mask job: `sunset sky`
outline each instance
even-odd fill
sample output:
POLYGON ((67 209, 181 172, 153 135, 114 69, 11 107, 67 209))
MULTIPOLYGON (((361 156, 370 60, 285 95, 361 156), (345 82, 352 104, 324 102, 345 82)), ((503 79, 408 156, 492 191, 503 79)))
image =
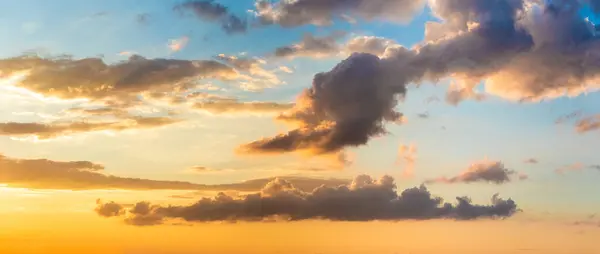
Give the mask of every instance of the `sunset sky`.
POLYGON ((600 254, 600 194, 600 92, 600 30, 593 23, 600 18, 600 1, 594 0, 205 0, 188 1, 154 0, 22 0, 0 2, 0 77, 0 253, 83 253, 164 254, 219 253, 374 253, 447 254, 492 253, 600 254))

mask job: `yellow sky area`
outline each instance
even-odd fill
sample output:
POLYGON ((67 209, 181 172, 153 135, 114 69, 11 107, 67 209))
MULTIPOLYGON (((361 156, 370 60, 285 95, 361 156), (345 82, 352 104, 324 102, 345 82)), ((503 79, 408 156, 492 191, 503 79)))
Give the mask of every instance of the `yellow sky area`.
POLYGON ((308 253, 343 254, 409 253, 414 254, 477 254, 486 253, 510 254, 514 253, 551 254, 597 254, 600 249, 596 242, 600 237, 600 228, 592 226, 574 226, 571 221, 546 218, 531 221, 531 217, 522 215, 503 221, 484 221, 461 222, 438 220, 430 221, 376 222, 359 222, 355 223, 315 221, 292 222, 222 223, 190 223, 179 221, 171 221, 167 225, 144 227, 126 225, 119 219, 105 219, 93 213, 96 198, 101 197, 108 201, 127 202, 146 200, 156 203, 179 204, 190 204, 201 196, 214 193, 202 193, 194 195, 188 191, 107 191, 103 190, 85 191, 43 191, 0 187, 0 254, 135 254, 250 253, 263 254, 267 253, 304 254, 308 253), (192 196, 188 199, 171 197, 178 194, 192 196))
POLYGON ((459 222, 441 221, 388 223, 376 222, 349 223, 312 221, 289 223, 239 223, 235 224, 221 223, 147 227, 136 227, 125 225, 117 220, 107 220, 90 213, 56 213, 44 214, 13 213, 2 215, 0 222, 0 254, 131 254, 254 253, 284 253, 288 254, 301 253, 361 254, 386 253, 437 254, 479 254, 483 253, 498 254, 526 253, 553 254, 595 254, 600 249, 597 245, 600 230, 582 230, 576 227, 544 223, 525 223, 513 221, 459 222))

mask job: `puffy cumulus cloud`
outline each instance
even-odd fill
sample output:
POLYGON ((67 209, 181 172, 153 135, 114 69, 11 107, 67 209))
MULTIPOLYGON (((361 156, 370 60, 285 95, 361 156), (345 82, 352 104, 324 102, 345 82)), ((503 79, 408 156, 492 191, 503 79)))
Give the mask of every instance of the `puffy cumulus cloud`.
POLYGON ((411 19, 415 13, 419 12, 423 7, 426 1, 422 0, 333 0, 326 1, 318 0, 303 0, 291 1, 283 0, 275 2, 263 0, 258 0, 255 5, 256 9, 256 14, 262 24, 277 24, 283 27, 294 27, 309 24, 324 26, 332 24, 337 19, 349 20, 349 17, 353 17, 368 20, 384 20, 396 22, 405 22, 411 19))
POLYGON ((24 123, 14 122, 0 123, 0 136, 34 136, 38 139, 49 139, 57 137, 90 132, 105 131, 120 131, 138 129, 144 129, 160 127, 170 125, 181 122, 183 120, 167 117, 132 117, 127 119, 107 122, 89 122, 85 121, 73 122, 56 122, 47 124, 45 123, 24 123))
POLYGON ((247 31, 248 27, 247 21, 242 18, 231 13, 227 7, 212 0, 191 0, 175 5, 174 10, 179 12, 190 11, 197 17, 202 20, 220 23, 222 30, 229 34, 244 33, 247 31))
MULTIPOLYGON (((101 171, 105 168, 101 165, 87 161, 70 161, 66 162, 43 159, 18 159, 4 156, 0 154, 0 182, 9 186, 16 187, 40 189, 65 189, 78 190, 101 189, 166 189, 189 190, 199 189, 206 186, 184 182, 147 180, 149 179, 127 178, 104 174, 101 171)), ((108 211, 115 209, 110 207, 102 210, 102 214, 112 214, 108 211)))
POLYGON ((344 55, 349 55, 353 53, 367 53, 379 56, 383 56, 387 49, 390 48, 398 47, 398 45, 395 41, 381 37, 367 36, 358 36, 351 38, 344 43, 337 42, 344 37, 344 33, 340 32, 336 32, 326 36, 315 36, 309 33, 304 35, 301 41, 292 45, 280 47, 275 50, 274 55, 278 57, 294 58, 299 57, 322 58, 344 55))
POLYGON ((456 204, 447 203, 441 198, 433 196, 425 186, 407 189, 398 194, 393 177, 387 176, 375 181, 369 176, 362 175, 355 178, 351 184, 334 187, 319 187, 310 192, 302 191, 286 180, 277 178, 266 184, 260 192, 239 197, 235 197, 220 193, 213 198, 204 198, 189 206, 159 206, 140 201, 133 209, 120 209, 114 217, 124 214, 125 222, 134 225, 156 225, 168 219, 179 219, 198 222, 223 221, 263 221, 274 217, 283 218, 293 221, 316 219, 339 221, 405 220, 453 219, 460 220, 468 220, 484 218, 501 218, 510 217, 518 211, 516 203, 512 199, 505 200, 493 195, 491 205, 474 205, 469 198, 459 197, 456 204))
POLYGON ((193 108, 198 110, 212 114, 234 114, 238 113, 263 114, 277 114, 289 110, 293 108, 294 104, 288 103, 264 102, 242 102, 235 99, 221 99, 219 100, 211 100, 204 102, 199 102, 194 104, 193 108))
POLYGON ((528 178, 528 176, 506 168, 502 162, 496 161, 484 161, 482 162, 474 163, 464 172, 457 176, 449 178, 445 177, 425 181, 428 183, 449 183, 447 184, 460 183, 487 182, 489 183, 500 184, 511 182, 513 176, 517 176, 519 180, 524 180, 528 178))
POLYGON ((97 207, 95 208, 95 212, 99 215, 103 217, 110 217, 119 216, 123 214, 125 210, 124 211, 125 207, 123 205, 115 203, 116 202, 101 203, 103 202, 99 199, 95 202, 97 203, 97 207))
POLYGON ((169 59, 148 59, 134 54, 128 60, 109 65, 105 63, 99 58, 73 59, 69 57, 48 59, 35 56, 24 56, 5 59, 0 59, 0 78, 7 78, 16 75, 22 75, 21 80, 16 85, 40 94, 67 99, 80 98, 103 99, 133 95, 150 90, 168 89, 173 90, 199 78, 216 78, 229 80, 238 76, 233 68, 213 60, 201 61, 196 61, 169 59))
POLYGON ((406 91, 404 84, 393 78, 378 57, 368 54, 355 54, 339 64, 331 71, 317 74, 314 78, 312 87, 303 91, 292 110, 279 116, 278 119, 298 126, 298 128, 277 136, 260 140, 241 146, 239 151, 243 153, 276 153, 298 151, 303 151, 318 154, 335 153, 341 151, 344 147, 364 145, 372 137, 385 134, 384 121, 400 121, 403 115, 395 111, 398 100, 406 91))
POLYGON ((577 0, 556 1, 544 3, 525 2, 521 0, 445 0, 432 3, 432 11, 440 18, 443 25, 451 25, 455 32, 411 49, 398 46, 388 48, 381 58, 365 53, 351 55, 330 71, 315 75, 312 88, 306 90, 300 95, 292 114, 279 116, 279 119, 296 122, 301 127, 272 138, 262 139, 244 146, 242 151, 267 152, 288 152, 300 150, 311 150, 320 153, 339 150, 344 147, 363 145, 373 136, 384 134, 384 122, 397 121, 400 115, 394 111, 397 101, 396 97, 405 95, 406 84, 416 84, 450 78, 456 81, 457 87, 451 90, 448 96, 453 104, 465 99, 482 100, 484 96, 474 91, 475 86, 484 80, 486 92, 508 99, 520 101, 534 101, 568 95, 575 95, 598 87, 597 76, 600 71, 600 42, 591 23, 578 14, 582 6, 577 0))
POLYGON ((600 114, 598 115, 584 118, 584 119, 579 120, 576 124, 576 131, 580 133, 584 133, 593 131, 600 130, 600 114))

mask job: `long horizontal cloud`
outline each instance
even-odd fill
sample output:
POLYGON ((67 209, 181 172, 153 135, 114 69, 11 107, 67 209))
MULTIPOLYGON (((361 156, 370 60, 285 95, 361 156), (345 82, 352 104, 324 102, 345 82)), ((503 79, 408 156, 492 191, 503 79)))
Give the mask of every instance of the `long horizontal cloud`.
POLYGON ((145 91, 166 88, 172 89, 194 79, 203 78, 221 78, 225 79, 234 78, 237 74, 233 68, 213 60, 196 61, 169 59, 148 59, 134 54, 128 60, 110 65, 105 63, 99 58, 86 58, 82 59, 62 58, 49 59, 32 56, 24 56, 5 59, 0 59, 0 78, 5 78, 15 75, 23 75, 22 80, 17 85, 32 91, 46 95, 69 99, 82 97, 96 99, 121 96, 138 93, 145 91))
POLYGON ((67 122, 69 123, 59 122, 47 124, 43 123, 24 123, 14 122, 0 123, 0 136, 34 136, 40 139, 48 139, 63 136, 82 133, 98 131, 121 131, 135 129, 143 129, 154 128, 174 124, 182 121, 181 120, 167 117, 133 117, 128 119, 106 122, 67 122))
POLYGON ((325 1, 319 0, 307 0, 287 1, 283 0, 272 3, 274 1, 258 0, 256 4, 256 14, 262 24, 277 24, 283 27, 294 27, 308 24, 319 25, 331 25, 335 19, 347 19, 354 17, 369 20, 375 20, 375 19, 399 22, 405 22, 411 19, 414 14, 422 9, 426 1, 422 0, 332 0, 325 1))
POLYGON ((274 56, 279 57, 291 58, 302 57, 319 58, 349 55, 356 52, 359 53, 367 53, 379 56, 383 56, 385 52, 388 48, 393 48, 398 46, 398 44, 392 40, 380 37, 370 36, 356 36, 343 43, 337 42, 345 35, 339 31, 326 36, 315 36, 311 34, 305 34, 300 42, 290 45, 277 48, 274 53, 274 56))
MULTIPOLYGON (((114 176, 102 173, 104 166, 90 161, 56 161, 45 159, 20 159, 8 157, 0 154, 0 184, 6 184, 12 187, 16 187, 40 189, 62 189, 79 190, 102 189, 122 189, 139 190, 160 189, 222 191, 230 190, 241 191, 257 191, 274 178, 258 179, 237 183, 214 185, 207 185, 176 181, 162 181, 114 176)), ((334 186, 345 184, 350 181, 342 179, 328 179, 293 177, 284 177, 288 181, 292 182, 302 190, 310 191, 320 186, 334 186)))
POLYGON ((178 4, 173 9, 180 12, 186 11, 190 11, 197 17, 202 20, 220 23, 222 30, 228 34, 243 33, 247 31, 248 27, 247 21, 242 18, 231 13, 227 7, 212 0, 192 0, 178 4))
POLYGON ((515 178, 522 180, 527 179, 527 176, 506 168, 502 162, 496 161, 485 161, 483 162, 473 163, 467 170, 457 176, 449 178, 445 177, 425 181, 428 183, 446 183, 450 184, 457 183, 462 183, 485 182, 497 184, 502 184, 510 182, 515 178))
MULTIPOLYGON (((397 46, 387 50, 382 58, 364 53, 352 55, 328 72, 315 74, 312 87, 302 92, 292 113, 281 115, 278 119, 296 123, 298 128, 277 136, 256 141, 242 146, 239 151, 253 153, 308 151, 319 154, 337 152, 346 147, 364 145, 373 137, 385 134, 384 123, 399 120, 401 114, 395 111, 397 98, 405 95, 407 83, 435 82, 441 79, 452 78, 458 81, 446 100, 453 103, 470 98, 478 100, 484 98, 472 89, 481 81, 485 81, 486 91, 504 98, 520 101, 538 101, 544 99, 576 95, 588 90, 600 88, 600 40, 596 37, 593 24, 579 15, 582 3, 576 0, 555 1, 544 3, 516 0, 481 1, 477 0, 445 0, 432 2, 431 9, 442 21, 437 28, 438 38, 413 49, 397 46)), ((291 5, 299 4, 307 1, 295 1, 291 5)))
POLYGON ((280 113, 284 112, 293 108, 294 104, 288 103, 262 102, 242 102, 235 100, 216 100, 204 102, 199 102, 194 104, 193 108, 198 110, 207 112, 213 114, 225 114, 246 113, 267 114, 280 113))
POLYGON ((193 190, 198 189, 199 185, 184 182, 166 181, 158 181, 134 178, 127 178, 103 174, 101 171, 105 168, 101 165, 87 161, 75 161, 67 162, 55 161, 44 159, 17 159, 4 156, 0 154, 0 183, 7 184, 13 187, 18 187, 40 189, 67 189, 76 190, 99 189, 170 189, 193 190))
POLYGON ((466 197, 459 197, 456 204, 445 203, 441 198, 433 196, 424 186, 407 189, 398 194, 392 177, 386 176, 376 181, 368 176, 363 175, 355 178, 351 184, 334 187, 320 187, 311 192, 305 192, 296 188, 292 183, 281 179, 276 179, 266 184, 260 192, 237 198, 220 193, 213 198, 204 198, 189 206, 162 206, 141 202, 128 209, 123 205, 112 203, 99 203, 96 212, 105 217, 124 216, 126 223, 140 226, 161 224, 167 219, 180 219, 199 222, 218 221, 259 221, 276 217, 282 217, 292 221, 319 219, 338 221, 404 220, 454 219, 459 220, 469 220, 483 218, 500 218, 509 217, 518 211, 517 206, 512 199, 505 200, 493 195, 491 205, 475 205, 466 197))

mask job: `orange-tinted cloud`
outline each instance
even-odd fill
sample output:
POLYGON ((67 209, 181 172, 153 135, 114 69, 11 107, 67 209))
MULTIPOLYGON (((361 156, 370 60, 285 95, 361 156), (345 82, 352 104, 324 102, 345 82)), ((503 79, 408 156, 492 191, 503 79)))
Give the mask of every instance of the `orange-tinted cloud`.
POLYGON ((34 136, 40 139, 49 139, 61 136, 65 136, 89 132, 104 131, 121 131, 135 129, 143 129, 154 128, 173 124, 181 122, 181 120, 167 117, 131 117, 125 119, 106 122, 88 122, 84 121, 74 122, 56 122, 47 124, 45 123, 24 123, 14 122, 0 123, 0 136, 34 136))

